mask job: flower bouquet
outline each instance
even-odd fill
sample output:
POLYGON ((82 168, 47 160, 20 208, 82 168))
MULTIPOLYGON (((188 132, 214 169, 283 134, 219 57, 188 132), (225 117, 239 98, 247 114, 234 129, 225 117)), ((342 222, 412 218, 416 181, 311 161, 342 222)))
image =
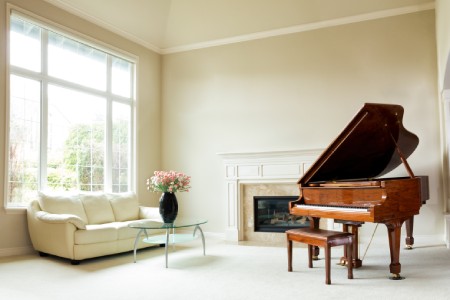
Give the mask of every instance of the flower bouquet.
POLYGON ((149 179, 147 179, 147 189, 156 192, 161 192, 165 193, 167 192, 171 193, 180 192, 189 192, 190 186, 190 181, 191 177, 184 174, 184 173, 173 171, 155 171, 153 176, 149 179))

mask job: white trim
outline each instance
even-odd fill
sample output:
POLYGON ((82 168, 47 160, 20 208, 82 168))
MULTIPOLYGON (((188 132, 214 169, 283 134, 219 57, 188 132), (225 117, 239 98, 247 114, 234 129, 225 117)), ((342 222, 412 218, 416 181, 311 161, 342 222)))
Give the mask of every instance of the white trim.
POLYGON ((99 50, 119 57, 134 62, 138 59, 136 55, 121 49, 85 34, 82 33, 46 18, 27 10, 9 3, 7 3, 7 19, 12 14, 28 19, 34 22, 38 25, 48 30, 62 35, 68 38, 70 38, 99 50))
POLYGON ((442 99, 445 100, 449 100, 450 102, 450 89, 446 89, 442 91, 442 99))
POLYGON ((449 157, 449 147, 450 139, 449 141, 450 119, 450 89, 446 89, 441 92, 442 108, 442 115, 441 113, 443 119, 441 127, 442 127, 443 137, 442 149, 443 153, 443 185, 444 189, 443 193, 444 197, 444 201, 443 210, 445 214, 445 240, 447 248, 450 248, 450 213, 448 212, 450 200, 448 198, 450 194, 448 187, 448 181, 450 177, 449 172, 450 174, 449 157))
POLYGON ((423 11, 427 10, 431 10, 435 8, 435 2, 425 3, 426 4, 408 6, 399 8, 385 10, 369 13, 334 19, 310 23, 273 30, 241 35, 228 38, 214 40, 198 43, 162 49, 160 51, 161 54, 168 54, 182 52, 230 44, 278 36, 309 31, 325 28, 366 21, 401 15, 423 11))
POLYGON ((7 211, 8 188, 9 172, 10 141, 9 143, 10 133, 10 87, 10 42, 9 44, 10 36, 10 18, 9 16, 10 12, 9 3, 7 3, 6 8, 5 14, 6 26, 6 30, 4 40, 6 47, 6 57, 5 76, 6 80, 5 85, 5 97, 6 97, 4 101, 5 105, 5 117, 4 122, 5 129, 4 134, 5 138, 4 143, 4 164, 3 199, 3 208, 7 211))
MULTIPOLYGON (((383 223, 379 223, 380 225, 377 230, 380 234, 372 237, 367 235, 365 236, 360 234, 359 238, 360 246, 360 250, 364 250, 370 242, 371 245, 376 245, 376 247, 384 247, 384 245, 389 246, 389 240, 386 235, 387 231, 386 227, 383 223)), ((413 248, 419 248, 429 246, 441 245, 445 245, 444 236, 437 234, 432 234, 428 235, 414 235, 414 243, 413 248)), ((402 232, 400 240, 405 241, 407 235, 402 232)), ((359 254, 362 255, 362 253, 359 254)))
MULTIPOLYGON (((9 79, 12 74, 41 82, 41 120, 39 166, 47 166, 47 141, 48 93, 47 89, 50 84, 79 92, 99 96, 105 99, 107 107, 106 116, 107 131, 106 148, 107 157, 111 159, 112 153, 111 145, 112 137, 112 103, 121 103, 130 107, 129 141, 130 145, 129 152, 129 190, 136 191, 135 173, 136 169, 134 148, 136 125, 134 118, 137 102, 135 89, 128 98, 113 94, 111 90, 112 62, 111 57, 117 57, 130 63, 133 68, 132 73, 135 77, 139 57, 79 33, 71 29, 55 23, 18 7, 7 3, 6 17, 7 21, 7 83, 6 120, 7 131, 5 143, 6 147, 5 160, 6 164, 5 173, 5 188, 9 183, 9 137, 10 131, 9 127, 10 119, 10 88, 9 79), (64 37, 98 50, 106 54, 108 58, 106 74, 107 80, 107 91, 101 91, 62 79, 51 77, 47 73, 48 31, 56 32, 64 37), (9 38, 11 17, 18 17, 43 28, 41 47, 41 60, 42 70, 35 72, 10 65, 9 54, 9 38)), ((105 163, 105 180, 104 184, 106 191, 112 192, 112 164, 111 160, 105 163)), ((4 190, 4 208, 10 213, 21 213, 13 209, 23 207, 13 206, 8 201, 8 189, 4 190)), ((46 168, 39 168, 38 191, 46 187, 46 168)), ((130 86, 135 87, 136 78, 133 76, 130 86)))
POLYGON ((450 214, 446 214, 448 215, 445 215, 445 241, 447 248, 449 248, 450 250, 450 214))
POLYGON ((167 54, 182 52, 224 45, 254 40, 289 34, 302 32, 359 22, 372 20, 406 14, 435 9, 435 5, 434 1, 428 3, 397 8, 340 18, 317 22, 282 28, 274 30, 265 31, 247 34, 221 39, 212 40, 203 42, 173 47, 162 48, 150 43, 111 24, 84 12, 70 5, 59 0, 44 0, 47 2, 86 20, 104 28, 157 53, 162 55, 167 54))
POLYGON ((6 202, 7 199, 5 197, 5 202, 4 209, 6 213, 6 214, 15 215, 13 214, 25 215, 27 212, 27 206, 23 206, 7 207, 6 206, 7 203, 6 202))
POLYGON ((68 12, 72 14, 82 18, 99 26, 119 35, 144 47, 160 54, 161 53, 161 49, 153 44, 149 43, 144 40, 121 29, 117 27, 112 24, 90 15, 78 9, 73 6, 59 0, 44 0, 47 2, 68 12))
POLYGON ((265 184, 281 183, 296 184, 298 180, 324 150, 320 149, 310 149, 308 150, 270 151, 262 152, 226 153, 217 153, 223 160, 224 165, 225 195, 227 203, 227 227, 225 231, 225 240, 230 241, 239 241, 243 239, 243 201, 241 197, 243 186, 246 184, 256 184, 260 183, 265 184))
POLYGON ((204 237, 210 239, 208 238, 219 240, 225 240, 225 236, 223 232, 208 232, 204 231, 204 237))

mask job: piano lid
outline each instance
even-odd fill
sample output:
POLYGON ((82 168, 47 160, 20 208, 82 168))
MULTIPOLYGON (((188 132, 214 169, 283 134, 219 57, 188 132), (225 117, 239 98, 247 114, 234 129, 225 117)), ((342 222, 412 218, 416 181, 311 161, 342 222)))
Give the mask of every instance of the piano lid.
POLYGON ((402 161, 397 149, 397 145, 405 159, 411 155, 419 143, 418 137, 404 128, 402 122, 404 108, 398 105, 366 103, 341 133, 319 157, 298 182, 300 184, 305 184, 311 182, 338 181, 347 180, 363 180, 372 179, 383 175, 391 171, 400 165, 402 161))

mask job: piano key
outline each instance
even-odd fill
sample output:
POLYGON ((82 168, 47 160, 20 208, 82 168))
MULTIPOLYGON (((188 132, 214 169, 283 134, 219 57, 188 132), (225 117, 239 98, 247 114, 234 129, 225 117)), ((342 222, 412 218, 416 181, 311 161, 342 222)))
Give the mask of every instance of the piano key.
POLYGON ((297 204, 296 207, 316 210, 333 211, 342 211, 361 212, 368 211, 368 207, 351 207, 339 206, 319 205, 298 204, 297 204))

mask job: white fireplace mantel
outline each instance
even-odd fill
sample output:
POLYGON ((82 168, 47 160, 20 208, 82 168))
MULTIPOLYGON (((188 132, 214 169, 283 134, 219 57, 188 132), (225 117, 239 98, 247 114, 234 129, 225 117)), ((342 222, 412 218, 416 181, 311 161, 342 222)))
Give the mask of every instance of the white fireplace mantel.
POLYGON ((228 206, 227 219, 228 224, 225 234, 226 241, 239 241, 243 239, 243 222, 242 201, 241 197, 243 184, 272 183, 295 183, 314 162, 324 149, 313 149, 311 150, 273 151, 261 152, 227 153, 217 153, 223 159, 224 167, 226 191, 226 197, 228 206))

